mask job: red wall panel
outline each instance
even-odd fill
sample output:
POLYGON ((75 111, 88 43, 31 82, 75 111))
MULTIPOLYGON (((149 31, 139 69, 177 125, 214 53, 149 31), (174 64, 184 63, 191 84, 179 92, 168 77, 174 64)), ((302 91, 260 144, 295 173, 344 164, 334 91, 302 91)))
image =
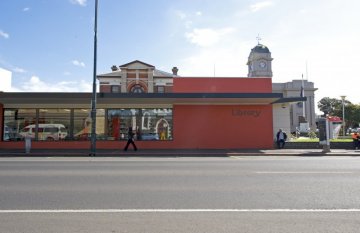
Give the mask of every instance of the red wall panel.
POLYGON ((272 126, 272 106, 249 106, 240 105, 236 106, 174 106, 174 143, 177 148, 211 148, 215 149, 246 148, 272 148, 273 143, 272 126))
POLYGON ((3 129, 4 125, 4 117, 3 112, 4 114, 3 104, 0 103, 0 143, 3 140, 4 128, 3 129))
POLYGON ((180 93, 272 93, 272 82, 271 78, 174 78, 173 83, 173 92, 180 93))

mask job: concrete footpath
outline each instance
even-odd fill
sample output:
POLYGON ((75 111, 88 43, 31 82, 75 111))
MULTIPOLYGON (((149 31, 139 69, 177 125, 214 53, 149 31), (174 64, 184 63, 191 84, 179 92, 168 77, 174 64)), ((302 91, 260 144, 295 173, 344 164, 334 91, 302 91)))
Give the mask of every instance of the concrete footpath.
MULTIPOLYGON (((320 149, 279 149, 257 150, 242 150, 238 149, 230 150, 215 149, 211 150, 207 149, 180 149, 158 150, 142 150, 134 151, 130 149, 127 151, 111 149, 107 150, 99 149, 96 152, 96 156, 101 157, 119 157, 117 156, 126 157, 214 157, 237 156, 360 156, 360 150, 331 149, 330 152, 325 153, 320 149)), ((80 157, 89 156, 91 150, 72 150, 66 149, 58 150, 60 149, 53 150, 49 149, 31 150, 30 153, 25 153, 25 149, 0 149, 0 157, 80 157)))

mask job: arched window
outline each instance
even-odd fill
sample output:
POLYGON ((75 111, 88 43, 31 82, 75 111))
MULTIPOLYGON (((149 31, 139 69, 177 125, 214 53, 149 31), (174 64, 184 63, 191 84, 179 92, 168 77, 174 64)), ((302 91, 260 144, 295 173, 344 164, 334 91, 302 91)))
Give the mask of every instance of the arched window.
POLYGON ((142 86, 138 84, 137 84, 133 86, 130 91, 132 93, 144 93, 145 92, 142 86))

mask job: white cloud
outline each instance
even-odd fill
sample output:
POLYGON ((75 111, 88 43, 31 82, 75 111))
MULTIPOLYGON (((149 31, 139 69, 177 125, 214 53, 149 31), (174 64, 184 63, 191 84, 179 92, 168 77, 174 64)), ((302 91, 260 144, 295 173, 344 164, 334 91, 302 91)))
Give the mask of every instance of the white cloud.
POLYGON ((28 7, 24 7, 26 8, 23 8, 24 13, 25 12, 30 10, 30 8, 28 7))
POLYGON ((176 11, 175 13, 177 17, 178 17, 182 20, 186 19, 187 18, 187 14, 181 11, 176 11))
POLYGON ((195 53, 181 60, 177 63, 179 68, 179 75, 184 76, 189 76, 212 77, 214 76, 219 77, 247 77, 247 69, 246 62, 247 56, 243 56, 248 50, 248 44, 240 44, 238 43, 228 47, 226 46, 219 46, 208 48, 202 48, 195 53))
POLYGON ((1 30, 0 31, 0 37, 2 37, 6 39, 10 38, 9 37, 9 34, 1 30))
POLYGON ((273 2, 269 1, 262 1, 264 2, 259 2, 250 6, 250 10, 253 12, 255 12, 271 6, 274 4, 273 2))
POLYGON ((19 87, 13 87, 12 89, 17 91, 24 92, 91 92, 92 88, 92 84, 87 82, 83 80, 77 81, 63 81, 56 83, 47 83, 43 81, 38 77, 36 76, 32 76, 29 81, 25 82, 19 87))
POLYGON ((201 11, 197 11, 196 14, 198 16, 202 16, 202 12, 201 11))
POLYGON ((13 72, 20 73, 26 73, 26 70, 23 69, 18 67, 15 67, 13 70, 13 72))
POLYGON ((11 87, 12 75, 11 71, 10 71, 0 68, 0 81, 1 79, 0 91, 11 91, 11 87))
POLYGON ((87 2, 87 0, 71 0, 69 1, 73 4, 76 4, 82 6, 86 6, 87 2))
POLYGON ((72 63, 73 65, 81 67, 85 67, 85 63, 77 60, 73 60, 72 63))
POLYGON ((191 28, 191 27, 193 23, 191 19, 190 21, 188 14, 184 13, 186 12, 181 11, 177 10, 179 11, 175 11, 175 14, 180 20, 184 24, 185 28, 191 28))
POLYGON ((192 32, 185 33, 185 37, 192 43, 202 47, 206 47, 211 46, 215 44, 223 38, 224 36, 234 32, 236 30, 233 28, 228 27, 230 28, 225 28, 216 30, 209 28, 199 29, 195 28, 192 32))

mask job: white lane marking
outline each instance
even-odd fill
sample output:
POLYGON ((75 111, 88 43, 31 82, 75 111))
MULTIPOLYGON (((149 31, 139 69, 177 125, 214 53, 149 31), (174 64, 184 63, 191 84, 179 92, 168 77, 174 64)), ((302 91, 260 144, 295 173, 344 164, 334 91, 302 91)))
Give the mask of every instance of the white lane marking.
POLYGON ((295 172, 289 171, 258 171, 254 173, 261 174, 306 174, 310 173, 317 174, 351 174, 354 172, 343 172, 321 171, 293 171, 295 172))
POLYGON ((229 156, 229 158, 236 159, 244 159, 244 157, 234 156, 229 156))
POLYGON ((177 213, 182 212, 186 213, 197 212, 360 212, 360 209, 52 209, 36 209, 32 210, 28 209, 29 210, 0 210, 0 214, 3 213, 177 213))

